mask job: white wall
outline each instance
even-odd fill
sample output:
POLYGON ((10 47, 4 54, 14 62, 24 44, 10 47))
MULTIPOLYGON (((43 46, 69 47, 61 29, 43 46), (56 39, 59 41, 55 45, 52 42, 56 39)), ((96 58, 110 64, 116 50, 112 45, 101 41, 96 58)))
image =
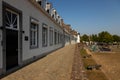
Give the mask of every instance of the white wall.
MULTIPOLYGON (((1 67, 2 69, 2 58, 3 60, 2 55, 2 43, 1 45, 2 37, 2 32, 0 28, 0 69, 1 67)), ((0 0, 0 27, 2 26, 2 0, 0 0)))
POLYGON ((80 43, 80 35, 77 35, 77 43, 80 43))
POLYGON ((76 44, 75 40, 73 40, 72 39, 71 44, 76 44))
MULTIPOLYGON (((23 19, 23 29, 25 32, 23 35, 23 45, 22 43, 23 47, 22 45, 23 49, 23 56, 22 56, 23 58, 21 59, 26 60, 33 57, 34 56, 36 56, 42 54, 46 52, 48 52, 55 49, 59 48, 59 47, 63 45, 58 44, 60 45, 56 45, 51 47, 50 46, 46 47, 42 47, 42 23, 44 23, 48 25, 49 27, 51 27, 49 26, 54 27, 59 30, 62 31, 57 25, 56 25, 47 17, 37 9, 30 3, 29 4, 28 0, 3 0, 8 3, 14 7, 22 11, 23 19), (29 35, 30 31, 29 33, 30 28, 29 30, 30 26, 30 16, 38 20, 39 22, 39 48, 34 49, 30 49, 30 33, 29 35), (24 40, 25 35, 26 36, 28 36, 29 40, 27 41, 24 40)), ((49 41, 49 38, 48 39, 49 41)), ((48 44, 49 46, 49 43, 48 44)))
POLYGON ((67 38, 71 36, 69 34, 65 33, 65 46, 66 46, 71 44, 69 39, 67 38))
POLYGON ((76 44, 77 43, 76 39, 77 41, 77 36, 73 35, 75 36, 72 37, 71 44, 76 44))

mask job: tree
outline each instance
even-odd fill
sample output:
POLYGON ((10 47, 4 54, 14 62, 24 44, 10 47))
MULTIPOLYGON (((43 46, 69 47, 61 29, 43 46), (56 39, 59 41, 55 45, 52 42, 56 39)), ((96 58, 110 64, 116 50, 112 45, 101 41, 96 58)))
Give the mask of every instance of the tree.
POLYGON ((85 34, 81 37, 82 42, 83 41, 89 41, 89 36, 85 34))
POLYGON ((96 42, 98 42, 98 38, 97 34, 92 34, 91 37, 91 41, 96 42))
POLYGON ((120 36, 116 35, 111 36, 113 37, 113 41, 116 42, 120 42, 120 36))
POLYGON ((113 41, 112 35, 108 32, 106 31, 102 31, 102 32, 98 34, 98 38, 99 40, 98 41, 100 42, 109 43, 113 41))

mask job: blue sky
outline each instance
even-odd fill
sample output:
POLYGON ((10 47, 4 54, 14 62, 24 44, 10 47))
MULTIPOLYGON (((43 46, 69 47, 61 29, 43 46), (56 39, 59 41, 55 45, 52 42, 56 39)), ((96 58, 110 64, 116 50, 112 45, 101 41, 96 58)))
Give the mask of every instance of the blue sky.
POLYGON ((71 24, 72 28, 76 30, 82 34, 96 34, 102 31, 107 31, 111 33, 112 34, 116 34, 120 35, 120 0, 47 0, 51 2, 52 2, 53 6, 57 11, 59 15, 63 18, 65 23, 67 24, 71 24))

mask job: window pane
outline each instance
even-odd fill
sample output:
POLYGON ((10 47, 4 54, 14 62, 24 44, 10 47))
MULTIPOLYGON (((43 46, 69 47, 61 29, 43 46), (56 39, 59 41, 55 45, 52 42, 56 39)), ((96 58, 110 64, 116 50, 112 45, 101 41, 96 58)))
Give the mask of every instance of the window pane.
POLYGON ((30 44, 31 48, 38 47, 38 24, 32 23, 31 22, 30 33, 30 44))
POLYGON ((5 24, 7 28, 16 29, 18 28, 18 16, 15 12, 8 10, 6 10, 5 15, 5 24))
POLYGON ((12 20, 13 28, 17 28, 17 15, 16 14, 12 14, 12 20))
POLYGON ((8 11, 6 11, 5 21, 6 25, 6 27, 10 27, 11 21, 11 13, 8 11))
POLYGON ((53 29, 51 27, 50 29, 49 33, 50 31, 49 35, 50 37, 49 36, 50 44, 51 45, 53 45, 53 29))
POLYGON ((43 47, 46 47, 47 45, 47 36, 48 38, 47 32, 47 28, 43 27, 42 30, 42 41, 43 47))

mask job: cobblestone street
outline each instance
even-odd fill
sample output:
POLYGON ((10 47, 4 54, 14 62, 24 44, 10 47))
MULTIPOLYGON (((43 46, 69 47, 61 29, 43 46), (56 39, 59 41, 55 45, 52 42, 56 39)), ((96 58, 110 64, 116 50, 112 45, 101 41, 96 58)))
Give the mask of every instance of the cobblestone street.
POLYGON ((70 79, 71 77, 72 67, 73 61, 75 50, 75 45, 70 45, 68 46, 67 46, 51 53, 45 57, 25 67, 5 77, 0 80, 72 80, 70 79))

